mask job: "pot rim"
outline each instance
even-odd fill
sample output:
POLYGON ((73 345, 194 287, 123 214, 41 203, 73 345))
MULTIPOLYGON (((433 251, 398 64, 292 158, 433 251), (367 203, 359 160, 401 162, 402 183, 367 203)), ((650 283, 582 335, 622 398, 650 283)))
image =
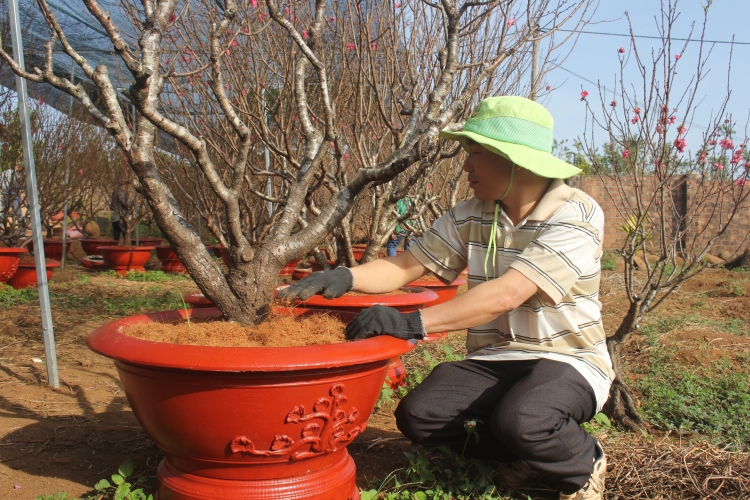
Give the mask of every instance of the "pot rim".
POLYGON ((456 287, 467 284, 466 280, 462 278, 458 278, 451 283, 447 285, 440 281, 426 280, 415 280, 407 284, 406 286, 414 287, 435 288, 443 288, 456 287))
MULTIPOLYGON (((19 262, 18 268, 31 269, 36 269, 36 262, 19 262)), ((51 268, 56 268, 61 266, 61 263, 59 261, 52 259, 48 259, 53 262, 46 262, 44 267, 48 269, 51 268)))
POLYGON ((154 246, 133 246, 135 245, 127 246, 99 246, 98 248, 99 250, 116 251, 123 251, 121 252, 130 251, 153 251, 157 248, 154 246))
MULTIPOLYGON (((187 318, 185 310, 155 312, 127 317, 106 324, 93 331, 86 339, 87 346, 95 352, 118 361, 161 368, 217 372, 283 372, 341 367, 380 361, 398 356, 414 349, 415 343, 385 335, 357 341, 323 345, 296 347, 234 347, 200 346, 162 343, 128 337, 119 331, 120 327, 125 327, 138 323, 156 321, 173 321, 187 318)), ((192 318, 217 318, 222 315, 217 308, 188 309, 192 318)), ((344 319, 352 319, 356 314, 340 311, 327 311, 344 319)), ((319 314, 325 311, 300 308, 294 308, 294 312, 300 314, 308 312, 319 314)))
MULTIPOLYGON (((374 295, 370 296, 364 295, 360 296, 340 297, 336 299, 327 299, 320 295, 315 295, 304 301, 295 300, 294 303, 302 306, 329 307, 333 309, 344 307, 350 307, 354 305, 358 307, 370 307, 374 305, 383 305, 393 307, 399 307, 412 306, 421 304, 423 305, 439 298, 437 294, 433 291, 425 288, 409 286, 405 286, 400 289, 410 288, 418 291, 410 294, 390 295, 374 295)), ((275 293, 282 289, 292 285, 287 284, 277 287, 275 293)))
POLYGON ((28 250, 26 248, 14 247, 4 247, 0 248, 0 255, 7 254, 4 256, 15 256, 15 254, 21 254, 28 253, 28 250))

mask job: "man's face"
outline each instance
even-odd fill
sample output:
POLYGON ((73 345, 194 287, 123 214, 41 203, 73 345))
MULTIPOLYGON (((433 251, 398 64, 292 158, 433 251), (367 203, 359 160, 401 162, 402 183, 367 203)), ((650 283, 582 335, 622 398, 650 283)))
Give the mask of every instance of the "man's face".
POLYGON ((499 199, 505 192, 509 182, 513 164, 510 160, 494 153, 479 144, 471 144, 462 169, 468 173, 467 178, 476 198, 483 201, 491 201, 499 199))

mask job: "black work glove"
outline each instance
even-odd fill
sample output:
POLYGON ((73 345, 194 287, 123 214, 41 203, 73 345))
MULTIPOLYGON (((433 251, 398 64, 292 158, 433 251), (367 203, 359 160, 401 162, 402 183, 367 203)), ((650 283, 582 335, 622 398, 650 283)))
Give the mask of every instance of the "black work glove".
POLYGON ((340 267, 333 270, 326 270, 314 272, 288 287, 281 289, 276 296, 281 300, 292 301, 296 299, 303 301, 308 299, 316 294, 321 294, 324 298, 329 299, 338 298, 353 288, 353 276, 349 269, 344 267, 340 267))
POLYGON ((361 312, 346 326, 346 338, 350 340, 357 340, 379 335, 387 334, 402 339, 424 339, 425 332, 420 311, 409 313, 402 313, 393 308, 381 305, 375 305, 361 312))

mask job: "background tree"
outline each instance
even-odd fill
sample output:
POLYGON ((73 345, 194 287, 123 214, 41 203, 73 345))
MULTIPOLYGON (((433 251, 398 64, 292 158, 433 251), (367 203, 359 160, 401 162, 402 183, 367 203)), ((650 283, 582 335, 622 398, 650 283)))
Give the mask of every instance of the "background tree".
POLYGON ((45 67, 22 71, 4 50, 0 55, 17 74, 71 94, 111 134, 136 176, 136 189, 145 198, 161 230, 203 293, 213 300, 226 317, 243 324, 253 323, 268 312, 278 271, 289 260, 302 256, 344 223, 358 196, 369 188, 389 182, 410 168, 423 173, 421 162, 439 159, 441 143, 435 139, 440 128, 460 125, 476 102, 502 88, 509 75, 524 73, 534 36, 547 41, 549 54, 560 48, 553 35, 561 24, 574 27, 586 21, 591 0, 571 4, 561 0, 462 2, 451 0, 396 3, 365 1, 282 3, 266 0, 261 9, 257 2, 153 0, 123 3, 135 38, 131 40, 96 0, 82 0, 87 10, 108 34, 114 51, 128 69, 133 83, 119 95, 105 66, 94 67, 69 43, 46 0, 36 2, 50 28, 45 67), (159 130, 190 153, 185 157, 200 193, 187 190, 208 227, 229 250, 231 261, 228 275, 213 261, 159 168, 155 148, 159 130), (95 103, 84 87, 52 72, 52 55, 58 45, 96 86, 101 100, 95 103), (135 126, 129 129, 124 104, 134 105, 137 115, 135 126), (258 201, 274 203, 272 211, 257 211, 258 201))
POLYGON ((675 1, 664 6, 658 24, 662 35, 660 46, 652 51, 650 60, 645 59, 631 36, 631 52, 621 55, 621 68, 613 100, 600 85, 598 108, 596 112, 584 92, 582 97, 589 112, 592 128, 583 140, 588 162, 601 179, 617 209, 627 236, 620 252, 625 263, 624 278, 629 307, 614 335, 607 339, 607 348, 612 358, 616 376, 605 411, 626 429, 635 430, 640 422, 636 402, 625 381, 622 363, 623 347, 646 314, 658 307, 671 292, 710 265, 705 257, 740 212, 748 210, 748 180, 747 133, 738 137, 734 131, 735 121, 726 110, 727 94, 704 127, 693 124, 697 105, 701 99, 698 92, 711 51, 703 42, 710 1, 705 9, 696 67, 686 87, 680 90, 676 80, 678 66, 684 75, 686 62, 682 60, 689 42, 673 45, 672 31, 678 17, 675 1), (632 86, 625 76, 628 64, 635 64, 640 80, 632 86), (595 132, 603 130, 608 141, 600 154, 595 147, 595 132), (700 144, 688 144, 686 137, 689 131, 696 128, 702 131, 700 144), (689 145, 697 152, 691 155, 689 145))

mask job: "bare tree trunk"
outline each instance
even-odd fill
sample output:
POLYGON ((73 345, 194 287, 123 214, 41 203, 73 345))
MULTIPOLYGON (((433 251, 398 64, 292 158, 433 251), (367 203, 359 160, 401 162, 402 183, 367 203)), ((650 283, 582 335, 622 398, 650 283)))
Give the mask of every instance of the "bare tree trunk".
POLYGON ((615 379, 611 387, 608 400, 603 409, 604 414, 627 430, 633 432, 637 431, 642 421, 637 410, 638 406, 635 397, 625 381, 621 353, 624 345, 634 330, 633 326, 639 307, 638 303, 631 302, 629 310, 615 334, 607 338, 607 347, 615 374, 615 379))

